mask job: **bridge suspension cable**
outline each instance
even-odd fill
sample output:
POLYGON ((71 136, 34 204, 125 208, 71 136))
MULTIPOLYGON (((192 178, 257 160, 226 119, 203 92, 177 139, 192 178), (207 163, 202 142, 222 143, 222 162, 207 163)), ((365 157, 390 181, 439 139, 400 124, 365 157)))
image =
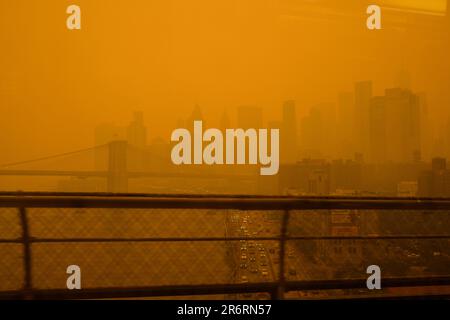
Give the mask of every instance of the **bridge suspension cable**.
POLYGON ((21 165, 36 162, 53 159, 76 154, 79 153, 92 150, 106 146, 108 144, 102 144, 104 145, 99 145, 73 151, 54 155, 37 158, 23 161, 4 164, 0 164, 0 168, 4 168, 21 165))

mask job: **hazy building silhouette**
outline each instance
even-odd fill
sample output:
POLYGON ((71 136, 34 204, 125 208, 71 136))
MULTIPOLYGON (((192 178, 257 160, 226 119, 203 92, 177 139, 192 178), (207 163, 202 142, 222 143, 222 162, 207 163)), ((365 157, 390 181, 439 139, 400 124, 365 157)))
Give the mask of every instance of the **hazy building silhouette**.
POLYGON ((143 117, 143 112, 134 112, 134 118, 127 128, 127 139, 129 144, 133 146, 138 147, 142 149, 147 145, 147 129, 144 124, 143 117))
POLYGON ((419 177, 418 182, 418 196, 427 197, 446 197, 450 196, 450 170, 447 170, 446 162, 446 158, 434 158, 432 161, 432 170, 423 171, 419 177))
POLYGON ((189 130, 193 125, 194 121, 202 121, 203 123, 203 127, 206 127, 203 117, 202 113, 201 108, 199 105, 195 105, 195 106, 190 116, 189 117, 186 125, 189 130))
POLYGON ((237 122, 238 128, 246 129, 253 128, 257 129, 259 128, 263 128, 263 115, 262 108, 254 106, 239 106, 237 110, 237 122))
POLYGON ((317 160, 305 159, 293 164, 284 164, 280 167, 279 180, 279 190, 280 194, 287 194, 292 193, 296 194, 323 195, 329 194, 330 190, 330 164, 321 159, 317 160))
POLYGON ((369 115, 370 101, 373 95, 372 90, 372 81, 364 81, 362 82, 357 82, 355 85, 355 142, 355 151, 365 154, 367 154, 369 150, 369 115))
POLYGON ((384 97, 375 97, 371 99, 369 114, 369 138, 370 148, 369 157, 370 161, 376 163, 380 163, 386 161, 386 133, 386 105, 384 97))
POLYGON ((353 93, 349 92, 344 92, 339 94, 338 98, 337 119, 337 134, 336 138, 338 142, 337 145, 338 148, 337 153, 338 157, 351 158, 354 152, 354 128, 355 124, 354 111, 354 97, 353 93))
POLYGON ((385 90, 385 96, 375 97, 370 100, 369 123, 369 148, 370 160, 376 162, 390 161, 399 162, 406 162, 419 161, 421 157, 420 152, 421 147, 420 140, 420 110, 418 97, 407 90, 396 88, 385 90))
POLYGON ((418 186, 418 182, 416 181, 402 181, 397 184, 397 196, 402 197, 413 197, 417 196, 418 186))
POLYGON ((387 152, 391 160, 395 161, 410 162, 417 159, 417 154, 420 153, 420 112, 418 96, 411 93, 412 91, 395 88, 397 89, 387 89, 385 95, 386 99, 387 121, 387 130, 388 148, 387 152))
POLYGON ((297 123, 296 108, 295 101, 291 100, 284 102, 282 109, 282 123, 280 135, 281 135, 281 161, 285 163, 294 163, 297 159, 297 150, 298 146, 297 137, 297 123))
POLYGON ((330 192, 330 174, 328 168, 326 169, 318 169, 313 171, 309 173, 308 178, 308 184, 307 193, 313 195, 328 195, 330 192))
POLYGON ((420 133, 421 149, 421 153, 422 159, 426 161, 430 161, 432 156, 433 132, 433 128, 431 124, 426 94, 422 92, 418 94, 419 103, 420 111, 420 133))
POLYGON ((325 139, 324 135, 325 128, 323 122, 323 118, 321 110, 317 107, 312 107, 309 111, 308 115, 301 119, 301 140, 302 154, 307 157, 316 158, 321 158, 323 155, 323 148, 325 139))
POLYGON ((230 119, 226 110, 225 109, 221 117, 220 122, 220 129, 225 132, 224 130, 231 128, 231 123, 230 119))
POLYGON ((317 106, 321 112, 322 116, 323 130, 323 142, 322 151, 324 155, 328 158, 332 158, 336 156, 338 148, 337 145, 337 129, 336 106, 334 103, 322 103, 317 106))
POLYGON ((335 156, 337 151, 336 143, 338 140, 336 137, 336 114, 335 105, 330 103, 322 103, 311 108, 308 115, 301 120, 301 140, 302 152, 305 157, 318 158, 330 158, 335 156))

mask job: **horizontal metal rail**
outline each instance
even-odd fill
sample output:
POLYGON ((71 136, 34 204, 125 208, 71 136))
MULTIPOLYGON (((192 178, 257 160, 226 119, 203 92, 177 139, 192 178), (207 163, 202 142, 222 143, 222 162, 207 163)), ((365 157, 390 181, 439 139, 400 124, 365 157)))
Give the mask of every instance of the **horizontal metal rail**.
POLYGON ((279 197, 250 198, 236 197, 220 197, 216 196, 208 197, 171 197, 167 196, 143 197, 111 196, 74 196, 64 195, 60 196, 44 195, 24 195, 0 195, 0 207, 52 208, 114 208, 141 209, 145 208, 164 209, 220 209, 253 210, 271 211, 278 210, 428 210, 450 210, 450 199, 408 198, 400 198, 396 199, 388 198, 323 198, 279 197))
MULTIPOLYGON (((205 284, 183 285, 171 285, 161 286, 139 287, 88 288, 81 290, 64 290, 58 289, 34 290, 33 295, 33 299, 95 299, 118 298, 143 297, 155 297, 205 295, 239 294, 250 293, 268 293, 275 297, 279 284, 278 282, 261 282, 259 283, 231 284, 205 284)), ((366 284, 366 279, 340 279, 337 280, 286 281, 285 285, 286 291, 329 290, 352 289, 367 289, 366 284)), ((450 276, 447 277, 383 278, 383 286, 391 288, 412 287, 450 286, 450 276)), ((7 292, 0 292, 0 299, 15 299, 20 298, 20 293, 16 291, 9 291, 7 292)))
MULTIPOLYGON (((29 240, 30 243, 69 243, 73 242, 88 243, 129 242, 213 242, 236 241, 245 240, 268 241, 279 241, 280 237, 250 237, 161 237, 135 238, 131 237, 125 238, 71 238, 35 238, 31 237, 29 240)), ((284 238, 286 241, 291 240, 301 241, 322 240, 357 240, 361 241, 374 240, 411 240, 418 239, 427 240, 436 239, 440 240, 445 239, 450 239, 450 235, 445 234, 443 235, 391 235, 369 236, 287 236, 284 238)), ((0 243, 22 243, 23 239, 19 238, 17 239, 0 239, 0 243)))

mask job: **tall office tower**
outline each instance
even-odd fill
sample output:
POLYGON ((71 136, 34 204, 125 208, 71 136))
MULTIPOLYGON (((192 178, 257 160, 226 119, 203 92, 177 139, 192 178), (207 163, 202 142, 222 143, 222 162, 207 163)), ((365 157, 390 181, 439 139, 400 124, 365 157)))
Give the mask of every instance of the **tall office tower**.
POLYGON ((237 110, 237 120, 238 128, 247 129, 251 128, 258 129, 263 128, 262 112, 262 108, 254 106, 240 106, 237 110))
POLYGON ((384 97, 375 97, 371 99, 369 114, 369 142, 370 148, 369 157, 369 161, 375 163, 381 163, 386 161, 386 143, 387 145, 386 136, 386 102, 384 97))
POLYGON ((136 147, 143 149, 147 144, 147 130, 144 124, 143 117, 143 112, 135 112, 134 117, 132 121, 127 128, 127 139, 129 144, 136 147))
POLYGON ((443 124, 436 127, 433 127, 433 134, 432 143, 431 154, 441 156, 446 154, 445 147, 445 135, 446 137, 445 130, 445 125, 443 124))
POLYGON ((338 148, 337 153, 338 158, 345 158, 349 159, 353 156, 354 152, 354 121, 354 97, 353 93, 349 92, 339 93, 338 99, 337 122, 337 133, 336 137, 338 142, 337 145, 338 148))
POLYGON ((386 89, 385 96, 372 98, 370 107, 369 118, 369 132, 370 160, 377 162, 387 161, 402 162, 410 162, 419 160, 421 148, 420 143, 420 115, 419 100, 417 96, 406 90, 395 88, 395 89, 386 89))
POLYGON ((226 110, 225 109, 221 117, 220 122, 220 129, 225 132, 225 130, 231 128, 231 123, 230 119, 226 110))
POLYGON ((422 159, 426 161, 430 160, 432 155, 433 133, 433 128, 430 124, 430 120, 428 110, 427 97, 425 93, 420 93, 418 94, 420 113, 420 135, 421 147, 422 159))
POLYGON ((443 135, 442 133, 444 145, 443 147, 444 151, 445 152, 441 153, 447 157, 450 157, 450 117, 448 117, 446 122, 445 122, 443 130, 443 135))
POLYGON ((322 147, 324 156, 328 158, 335 158, 338 150, 337 146, 336 127, 337 122, 336 121, 336 105, 332 103, 323 103, 316 106, 321 112, 324 131, 323 134, 323 145, 322 147))
POLYGON ((420 109, 419 98, 410 91, 397 88, 393 89, 387 89, 385 93, 387 118, 387 128, 386 128, 388 144, 388 148, 387 152, 390 156, 391 160, 403 162, 410 162, 418 158, 417 154, 420 154, 421 149, 420 140, 420 109))
POLYGON ((363 82, 357 82, 355 85, 355 129, 354 133, 355 137, 355 151, 359 153, 367 154, 369 151, 369 114, 370 100, 372 97, 372 81, 365 81, 363 82))
POLYGON ((199 105, 195 105, 195 106, 189 118, 188 119, 187 124, 186 124, 189 129, 193 127, 194 120, 195 121, 203 121, 203 128, 207 127, 206 126, 203 117, 202 113, 201 108, 199 105))
POLYGON ((297 159, 297 152, 298 148, 297 137, 297 123, 296 108, 295 101, 291 100, 284 102, 282 110, 282 124, 280 129, 281 149, 280 154, 282 163, 295 163, 297 159))
POLYGON ((301 144, 302 152, 305 157, 316 158, 322 158, 324 154, 324 150, 323 147, 325 139, 324 138, 324 134, 325 128, 323 124, 323 119, 321 110, 317 107, 312 107, 309 111, 308 115, 301 119, 301 144))

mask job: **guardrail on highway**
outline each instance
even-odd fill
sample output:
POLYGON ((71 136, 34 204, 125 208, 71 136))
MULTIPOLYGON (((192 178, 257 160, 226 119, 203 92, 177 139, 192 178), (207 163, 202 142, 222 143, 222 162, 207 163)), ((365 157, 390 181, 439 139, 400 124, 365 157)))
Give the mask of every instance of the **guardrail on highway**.
MULTIPOLYGON (((283 298, 287 291, 309 290, 366 288, 366 278, 328 279, 306 279, 294 280, 286 278, 287 241, 309 241, 350 240, 374 242, 384 240, 446 241, 450 240, 450 229, 445 233, 407 234, 383 234, 371 233, 347 235, 323 234, 308 234, 296 235, 288 230, 292 212, 314 212, 318 210, 329 212, 336 210, 378 210, 391 213, 424 211, 435 212, 448 218, 450 211, 450 199, 415 198, 299 197, 225 196, 117 194, 64 193, 0 193, 0 252, 4 258, 0 277, 18 278, 17 283, 5 286, 0 285, 0 298, 46 299, 145 297, 157 297, 161 296, 235 294, 266 292, 273 298, 283 298), (59 253, 58 261, 67 260, 60 255, 63 250, 79 250, 73 246, 126 243, 141 244, 181 243, 195 246, 199 243, 234 242, 240 241, 257 241, 278 242, 278 261, 273 280, 235 283, 224 278, 220 281, 204 283, 189 282, 144 284, 137 280, 124 285, 103 283, 97 287, 93 284, 81 290, 69 290, 51 285, 42 280, 46 273, 45 268, 54 267, 50 264, 45 265, 47 258, 59 253), (148 214, 151 220, 153 212, 149 213, 144 210, 163 210, 167 217, 164 223, 168 226, 171 213, 178 214, 181 209, 188 219, 208 210, 212 212, 226 211, 251 212, 256 215, 275 210, 280 215, 277 221, 278 233, 251 235, 216 233, 216 228, 209 233, 197 235, 183 234, 183 226, 175 223, 171 226, 177 233, 164 235, 158 231, 148 234, 133 223, 136 234, 128 235, 126 231, 130 221, 143 214, 148 214), (78 234, 66 226, 57 234, 46 236, 59 223, 69 223, 63 219, 78 217, 86 218, 83 210, 89 210, 90 220, 85 220, 79 230, 92 228, 101 215, 107 212, 115 216, 107 223, 109 230, 114 229, 116 233, 96 235, 78 234), (118 215, 125 212, 132 217, 122 226, 118 215), (55 209, 81 210, 70 213, 66 216, 51 210, 55 209), (20 260, 20 265, 14 265, 20 260), (113 210, 126 210, 118 212, 113 210)), ((450 274, 408 277, 384 277, 382 287, 450 286, 450 274)), ((155 248, 142 247, 140 254, 157 252, 155 248)), ((150 220, 137 225, 146 226, 150 220)), ((181 246, 174 254, 182 253, 181 246)), ((143 269, 154 263, 148 262, 143 269)), ((111 251, 116 247, 106 247, 111 251)), ((102 221, 100 228, 106 225, 102 221)), ((108 265, 114 267, 114 261, 108 265)), ((94 267, 98 262, 93 262, 94 267)))

